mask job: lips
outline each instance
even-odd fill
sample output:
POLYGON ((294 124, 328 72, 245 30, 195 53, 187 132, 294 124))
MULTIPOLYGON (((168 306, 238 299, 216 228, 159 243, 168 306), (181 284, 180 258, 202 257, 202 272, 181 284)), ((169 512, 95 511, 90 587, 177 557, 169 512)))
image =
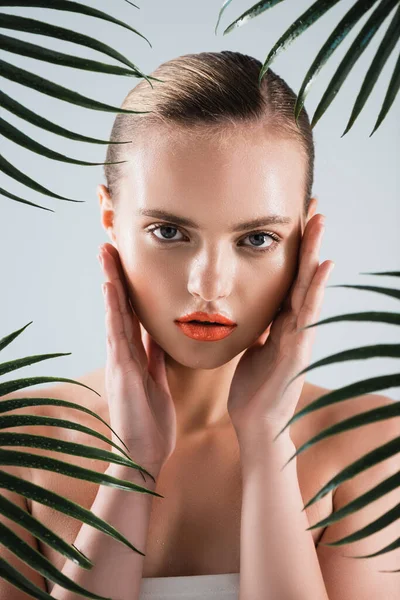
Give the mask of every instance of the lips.
POLYGON ((201 323, 197 323, 192 321, 184 322, 176 321, 175 323, 186 336, 195 340, 204 342, 221 340, 228 336, 236 329, 236 325, 220 325, 222 324, 211 325, 203 322, 201 323))
POLYGON ((216 313, 207 313, 200 311, 201 312, 196 312, 185 315, 177 320, 178 322, 185 323, 193 322, 194 324, 198 323, 204 324, 224 326, 236 326, 237 324, 230 319, 220 314, 216 313))

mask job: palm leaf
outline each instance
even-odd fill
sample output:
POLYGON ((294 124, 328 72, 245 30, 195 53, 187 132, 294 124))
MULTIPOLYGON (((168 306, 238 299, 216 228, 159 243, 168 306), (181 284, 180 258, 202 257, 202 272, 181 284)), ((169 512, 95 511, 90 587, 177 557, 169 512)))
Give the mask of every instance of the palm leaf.
POLYGON ((396 387, 400 385, 400 373, 388 374, 390 375, 379 376, 356 382, 331 391, 315 400, 293 415, 284 427, 275 438, 276 440, 287 427, 302 417, 321 408, 350 399, 357 396, 396 387))
POLYGON ((393 401, 393 403, 366 411, 355 415, 326 428, 305 443, 301 445, 287 462, 286 465, 297 456, 320 441, 325 439, 333 435, 337 435, 343 432, 376 422, 400 416, 400 402, 393 401))
POLYGON ((328 543, 322 543, 323 545, 332 546, 336 546, 355 542, 371 535, 385 528, 392 523, 400 518, 400 503, 376 519, 370 524, 343 538, 334 542, 328 543))
POLYGON ((0 0, 0 6, 19 7, 37 7, 71 12, 83 14, 102 19, 121 26, 131 31, 146 40, 151 48, 153 47, 148 39, 126 23, 115 18, 101 11, 70 0, 52 0, 50 6, 48 0, 38 0, 34 1, 24 0, 0 0))
POLYGON ((400 436, 399 436, 369 452, 364 456, 350 464, 329 480, 317 494, 309 501, 307 503, 304 508, 307 508, 320 499, 324 497, 331 491, 335 489, 344 482, 354 477, 360 473, 391 457, 400 452, 400 436))
POLYGON ((398 92, 400 87, 400 53, 395 67, 393 72, 383 104, 376 123, 373 130, 370 135, 370 138, 378 128, 384 119, 393 103, 398 92))
POLYGON ((24 528, 37 538, 41 540, 62 554, 67 558, 85 569, 91 568, 93 564, 91 560, 75 546, 71 546, 55 533, 30 514, 0 494, 0 510, 1 514, 18 523, 22 523, 24 528))
POLYGON ((16 201, 45 210, 55 213, 53 212, 56 212, 51 209, 44 207, 29 201, 25 199, 23 199, 9 192, 3 188, 0 187, 0 194, 4 196, 8 197, 16 201))
POLYGON ((102 162, 98 163, 88 162, 75 159, 66 156, 48 148, 37 142, 0 117, 0 133, 13 142, 35 153, 57 161, 84 166, 96 166, 108 164, 120 164, 128 161, 119 161, 106 163, 102 162))
POLYGON ((382 287, 371 286, 359 285, 347 285, 341 284, 343 285, 332 285, 326 286, 330 288, 337 287, 341 287, 345 288, 358 289, 366 291, 370 291, 390 296, 400 300, 400 290, 390 288, 382 287))
POLYGON ((371 311, 367 311, 360 313, 350 313, 336 316, 325 319, 301 328, 299 331, 314 327, 320 325, 336 322, 347 321, 357 321, 378 322, 396 325, 400 325, 400 313, 371 311))
MULTIPOLYGON (((119 449, 127 458, 120 457, 115 453, 92 447, 38 435, 14 433, 0 433, 0 446, 23 446, 38 448, 120 464, 138 469, 142 476, 145 472, 154 480, 153 476, 145 469, 133 462, 129 456, 113 442, 96 431, 67 420, 31 415, 14 415, 0 416, 0 429, 24 426, 41 425, 62 427, 76 430, 93 435, 119 449)), ((95 483, 162 497, 160 494, 127 481, 51 458, 23 452, 0 449, 0 465, 19 466, 29 469, 36 468, 43 469, 95 483)), ((79 505, 41 487, 5 472, 0 469, 0 487, 7 489, 47 505, 97 528, 141 554, 127 539, 114 528, 79 505)), ((7 547, 20 558, 47 578, 67 588, 87 596, 86 591, 56 569, 42 554, 33 549, 7 527, 0 523, 0 533, 3 545, 7 547)), ((30 515, 26 519, 21 519, 21 513, 26 516, 26 512, 0 496, 0 513, 17 522, 55 549, 70 557, 85 568, 92 568, 92 563, 74 547, 63 542, 51 531, 30 515)), ((48 398, 14 398, 0 402, 0 412, 2 413, 29 405, 33 406, 55 404, 76 408, 94 416, 105 423, 103 419, 88 409, 74 403, 48 398)), ((0 397, 29 386, 54 381, 74 383, 94 392, 99 395, 95 390, 80 382, 66 378, 34 377, 0 383, 0 397)), ((0 376, 32 364, 71 353, 35 355, 0 363, 0 376)), ((3 559, 0 563, 0 572, 6 574, 9 581, 21 589, 34 592, 29 581, 21 576, 3 559)), ((31 323, 7 335, 0 340, 0 351, 14 341, 31 323)))
POLYGON ((0 557, 0 576, 4 579, 12 584, 17 588, 21 590, 38 600, 52 600, 52 596, 38 587, 11 565, 7 561, 0 557))
MULTIPOLYGON (((372 39, 379 29, 383 22, 398 3, 398 0, 382 0, 370 17, 359 33, 339 65, 313 115, 311 127, 314 127, 327 109, 339 91, 351 70, 372 39)), ((305 94, 298 100, 299 106, 299 113, 304 103, 305 94)), ((304 92, 304 87, 301 91, 304 92)))
POLYGON ((131 141, 114 141, 100 140, 96 138, 88 137, 68 130, 38 115, 21 104, 0 90, 0 107, 4 108, 10 112, 38 127, 43 130, 46 130, 58 135, 77 141, 106 145, 111 144, 122 144, 131 143, 131 141))
MULTIPOLYGON (((375 486, 357 498, 337 510, 326 518, 318 522, 318 523, 307 529, 312 529, 321 526, 325 526, 334 523, 359 510, 383 496, 389 493, 400 486, 400 473, 396 473, 375 486)), ((327 545, 338 545, 335 542, 327 545)))
POLYGON ((54 198, 65 200, 71 202, 78 202, 80 203, 85 201, 74 200, 67 198, 63 196, 57 194, 49 190, 35 181, 24 173, 19 170, 10 163, 0 154, 0 170, 10 177, 32 189, 46 195, 50 196, 54 198))
POLYGON ((90 48, 113 58, 129 67, 136 73, 150 81, 156 79, 147 76, 139 70, 137 66, 113 48, 94 38, 62 27, 36 20, 15 15, 9 15, 3 14, 0 23, 0 28, 5 28, 20 31, 27 33, 38 34, 78 44, 90 48))
POLYGON ((298 17, 295 21, 279 39, 270 51, 261 69, 259 77, 259 84, 272 62, 278 55, 282 51, 300 35, 306 31, 311 26, 315 23, 330 9, 341 0, 317 0, 313 5, 298 17))
POLYGON ((371 275, 386 276, 391 276, 400 277, 400 271, 387 271, 383 272, 362 272, 361 274, 371 275))
POLYGON ((365 360, 371 358, 400 358, 400 344, 378 344, 376 345, 364 346, 343 351, 324 358, 313 363, 301 371, 294 377, 290 380, 288 385, 294 381, 298 377, 303 374, 321 366, 329 365, 341 362, 353 360, 365 360))
MULTIPOLYGON (((241 26, 248 21, 283 1, 284 0, 262 0, 255 5, 244 13, 224 30, 223 35, 228 33, 237 27, 241 26)), ((231 0, 225 0, 219 14, 217 24, 215 28, 215 34, 223 13, 229 4, 230 4, 231 0)))
POLYGON ((19 523, 34 536, 62 554, 67 558, 84 568, 91 568, 93 565, 89 558, 74 546, 72 547, 50 529, 42 524, 41 522, 26 511, 4 497, 0 495, 0 513, 12 520, 19 523))
MULTIPOLYGON (((382 22, 399 0, 381 0, 380 4, 359 35, 337 70, 314 115, 311 126, 313 127, 327 109, 343 83, 351 69, 379 27, 378 21, 382 22)), ((321 49, 305 77, 296 101, 295 110, 295 117, 297 121, 312 82, 334 51, 364 14, 375 4, 378 0, 358 0, 340 22, 321 49)), ((366 76, 362 87, 357 98, 348 124, 342 136, 350 129, 365 103, 388 57, 399 39, 400 7, 390 25, 366 76)), ((340 0, 318 0, 297 18, 278 40, 268 54, 259 74, 259 86, 272 61, 285 49, 340 0)), ((400 88, 400 55, 399 56, 381 110, 374 128, 370 135, 372 136, 384 119, 393 103, 400 88)), ((278 3, 282 0, 260 1, 245 12, 225 29, 223 35, 242 25, 278 3)), ((222 14, 232 0, 225 0, 219 14, 215 34, 222 14)))
POLYGON ((68 442, 43 436, 32 435, 28 434, 0 433, 0 439, 5 441, 0 446, 16 446, 14 445, 28 446, 52 450, 50 451, 61 452, 78 456, 110 462, 138 469, 142 473, 143 471, 151 477, 152 475, 136 463, 134 463, 128 454, 116 444, 103 435, 92 429, 64 419, 59 419, 30 415, 7 415, 0 418, 0 429, 24 426, 41 425, 59 427, 79 431, 91 435, 108 443, 119 450, 126 456, 127 460, 119 456, 115 453, 75 443, 68 442))
POLYGON ((382 40, 371 64, 366 74, 362 85, 353 107, 352 112, 345 130, 341 137, 342 137, 350 130, 365 104, 380 75, 387 60, 395 46, 399 38, 400 24, 400 6, 399 6, 382 40))
POLYGON ((97 61, 66 54, 15 38, 0 34, 0 45, 1 49, 16 54, 58 65, 95 72, 134 77, 140 77, 143 76, 129 69, 123 67, 111 65, 97 61))
POLYGON ((111 106, 86 97, 76 92, 74 92, 64 87, 14 65, 0 59, 0 68, 2 76, 10 80, 55 98, 89 109, 110 112, 129 114, 145 114, 151 111, 135 111, 111 106))

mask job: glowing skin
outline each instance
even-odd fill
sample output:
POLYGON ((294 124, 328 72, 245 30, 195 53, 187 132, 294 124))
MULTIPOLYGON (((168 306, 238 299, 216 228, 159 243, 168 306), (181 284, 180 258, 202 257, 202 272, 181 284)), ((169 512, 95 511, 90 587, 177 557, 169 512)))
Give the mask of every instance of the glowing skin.
POLYGON ((168 380, 176 409, 178 438, 191 432, 229 426, 230 420, 227 410, 227 399, 234 371, 244 351, 253 344, 265 341, 268 328, 288 292, 296 274, 299 247, 306 223, 315 213, 317 200, 312 198, 307 218, 303 218, 305 159, 299 143, 274 136, 263 124, 233 129, 225 143, 212 137, 199 137, 194 133, 174 134, 161 128, 132 149, 120 187, 120 195, 114 208, 105 185, 98 185, 102 224, 119 253, 127 280, 131 301, 142 326, 164 350, 168 380), (220 312, 239 324, 230 335, 221 340, 206 342, 188 338, 175 323, 175 319, 193 311, 220 312), (271 214, 291 218, 291 223, 271 224, 233 233, 229 230, 240 223, 271 214), (192 220, 199 225, 197 229, 154 217, 136 215, 138 210, 158 208, 192 220), (256 236, 264 232, 279 236, 279 243, 268 235, 256 236), (154 224, 161 224, 164 228, 148 231, 154 224))

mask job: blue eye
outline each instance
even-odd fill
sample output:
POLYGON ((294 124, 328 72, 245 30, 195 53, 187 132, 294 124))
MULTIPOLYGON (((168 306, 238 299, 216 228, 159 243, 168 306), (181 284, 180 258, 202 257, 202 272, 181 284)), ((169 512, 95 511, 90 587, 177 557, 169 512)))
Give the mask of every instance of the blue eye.
MULTIPOLYGON (((159 243, 163 244, 168 243, 168 239, 172 242, 179 242, 184 241, 181 239, 172 239, 174 235, 173 231, 177 231, 181 233, 179 228, 171 224, 163 224, 158 223, 149 227, 147 230, 159 243), (167 232, 167 237, 159 237, 153 233, 157 230, 169 230, 169 235, 167 232), (172 235, 170 234, 172 229, 172 235)), ((280 238, 275 234, 276 233, 259 231, 248 234, 244 239, 254 237, 261 237, 265 238, 268 237, 273 241, 267 246, 261 247, 261 245, 253 245, 255 246, 243 244, 244 246, 256 252, 268 251, 276 246, 280 242, 280 238)))

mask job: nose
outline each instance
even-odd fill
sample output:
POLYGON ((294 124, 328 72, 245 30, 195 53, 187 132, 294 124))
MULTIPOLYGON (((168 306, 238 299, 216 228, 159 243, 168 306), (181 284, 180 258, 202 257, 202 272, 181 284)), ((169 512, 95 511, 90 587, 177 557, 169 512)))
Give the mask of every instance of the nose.
POLYGON ((212 302, 220 298, 226 297, 230 295, 233 283, 234 261, 232 256, 221 250, 208 251, 205 249, 201 255, 195 257, 190 267, 188 286, 188 290, 192 295, 201 297, 205 302, 212 302))

